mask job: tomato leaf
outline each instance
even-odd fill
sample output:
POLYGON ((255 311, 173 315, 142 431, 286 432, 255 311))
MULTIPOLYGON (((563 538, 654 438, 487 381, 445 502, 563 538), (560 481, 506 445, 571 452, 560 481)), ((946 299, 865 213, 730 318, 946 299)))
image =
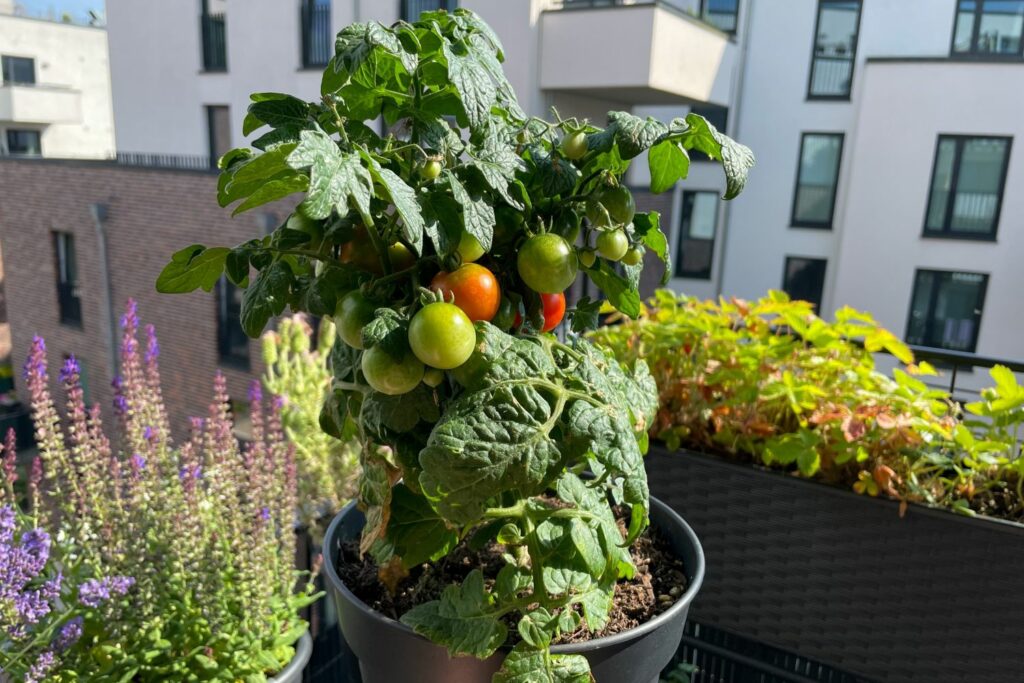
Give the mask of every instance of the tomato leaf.
POLYGON ((230 250, 225 247, 207 248, 201 245, 191 245, 171 255, 171 261, 164 267, 157 279, 156 284, 157 291, 163 293, 187 293, 199 288, 208 292, 212 290, 223 273, 230 250))
POLYGON ((287 304, 290 286, 294 279, 291 269, 284 261, 277 261, 259 273, 256 279, 245 291, 242 302, 241 313, 241 325, 247 335, 254 338, 260 335, 271 317, 281 314, 287 304))
POLYGON ((479 195, 471 195, 451 171, 445 171, 445 178, 452 192, 454 198, 461 208, 462 222, 465 231, 477 239, 486 252, 491 249, 495 219, 493 207, 479 195))
POLYGON ((399 556, 405 569, 443 558, 459 541, 459 533, 449 527, 445 519, 434 512, 425 498, 414 493, 403 483, 393 488, 390 515, 385 538, 372 549, 377 564, 383 565, 393 556, 399 556))
POLYGON ((651 178, 650 190, 657 195, 672 188, 676 182, 687 177, 689 168, 689 157, 685 150, 672 140, 664 140, 651 147, 648 153, 648 161, 651 178))
POLYGON ((310 185, 306 199, 301 204, 303 213, 311 219, 327 219, 335 209, 341 217, 349 212, 350 201, 368 224, 372 225, 370 214, 370 200, 373 194, 373 183, 369 171, 363 166, 361 157, 357 152, 342 153, 335 142, 321 130, 301 132, 299 145, 287 156, 287 164, 297 170, 310 169, 310 185))
POLYGON ((745 186, 749 172, 756 162, 751 150, 720 132, 702 116, 692 113, 687 115, 683 123, 684 129, 680 135, 673 132, 680 127, 679 119, 675 120, 672 125, 673 131, 672 136, 678 138, 685 149, 697 149, 712 158, 721 160, 726 179, 726 190, 722 199, 732 199, 739 195, 745 186))
POLYGON ((500 670, 494 676, 491 683, 591 683, 592 678, 588 661, 581 655, 553 655, 548 650, 535 649, 524 641, 515 646, 504 661, 500 670))

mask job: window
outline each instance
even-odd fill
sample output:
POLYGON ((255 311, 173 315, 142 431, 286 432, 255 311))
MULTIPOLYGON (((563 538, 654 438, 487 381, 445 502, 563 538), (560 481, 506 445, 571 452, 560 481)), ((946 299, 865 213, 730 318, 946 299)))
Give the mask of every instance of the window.
POLYGON ((331 30, 331 6, 329 0, 302 0, 301 7, 301 23, 302 64, 303 68, 322 67, 329 62, 333 54, 334 42, 331 30))
POLYGON ((798 257, 787 257, 785 264, 783 283, 783 290, 794 300, 810 301, 814 306, 816 311, 820 311, 827 261, 823 259, 798 257))
POLYGON ((1022 57, 1022 36, 1024 32, 1024 0, 958 0, 951 50, 952 56, 971 57, 1022 57))
MULTIPOLYGON (((723 133, 727 132, 728 115, 729 109, 726 107, 710 104, 704 104, 700 105, 695 105, 690 108, 690 112, 702 116, 719 131, 723 133)), ((689 154, 692 161, 713 161, 709 156, 700 151, 695 149, 690 149, 689 154)))
POLYGON ((59 320, 61 324, 82 327, 82 314, 74 236, 70 233, 64 232, 54 232, 53 235, 59 320))
POLYGON ((458 4, 457 0, 401 0, 401 11, 402 19, 409 22, 413 22, 417 20, 421 13, 429 11, 445 10, 450 12, 457 8, 458 4))
POLYGON ((804 133, 801 141, 797 181, 793 203, 791 225, 799 227, 831 229, 838 176, 844 137, 843 133, 804 133))
POLYGON ((208 134, 208 147, 211 166, 215 167, 220 157, 231 149, 231 126, 229 110, 228 106, 212 105, 206 107, 208 134))
POLYGON ((224 276, 218 281, 217 292, 218 316, 217 323, 219 360, 224 363, 248 370, 250 365, 249 346, 249 340, 242 328, 240 320, 243 290, 237 287, 224 276))
POLYGON ((723 31, 729 33, 736 33, 738 22, 738 8, 739 0, 701 0, 701 16, 709 23, 723 31))
POLYGON ((675 277, 698 279, 710 279, 711 275, 717 217, 718 195, 717 191, 683 191, 678 245, 675 260, 675 277))
POLYGON ((910 344, 968 352, 975 352, 988 278, 988 274, 927 270, 917 270, 912 297, 906 339, 910 344))
POLYGON ((226 33, 226 17, 224 13, 210 13, 207 0, 203 0, 203 10, 200 17, 202 45, 202 67, 204 71, 227 71, 226 33))
POLYGON ((819 0, 808 92, 808 99, 849 99, 855 62, 861 7, 861 0, 819 0))
POLYGON ((925 236, 954 237, 973 239, 994 239, 999 218, 1009 156, 1011 139, 1001 137, 977 137, 942 135, 938 140, 932 175, 924 232, 925 236))
POLYGON ((36 84, 34 59, 22 57, 2 56, 0 59, 0 71, 2 71, 2 79, 4 83, 13 84, 36 84))
POLYGON ((11 155, 37 156, 41 156, 40 131, 28 130, 8 129, 6 133, 7 153, 11 155))

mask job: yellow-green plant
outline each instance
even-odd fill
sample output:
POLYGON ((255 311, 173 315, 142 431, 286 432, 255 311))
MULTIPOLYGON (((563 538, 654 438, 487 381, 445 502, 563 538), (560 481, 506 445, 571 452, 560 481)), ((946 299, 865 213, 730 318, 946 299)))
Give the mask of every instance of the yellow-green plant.
POLYGON ((318 421, 324 396, 330 385, 331 373, 326 362, 337 335, 331 319, 323 319, 314 340, 313 330, 302 315, 282 319, 276 331, 266 333, 263 337, 263 355, 266 367, 262 382, 268 391, 284 400, 281 411, 283 426, 288 439, 294 445, 297 469, 299 511, 300 521, 313 529, 320 520, 327 519, 354 495, 358 468, 359 444, 353 439, 335 438, 322 430, 318 421))

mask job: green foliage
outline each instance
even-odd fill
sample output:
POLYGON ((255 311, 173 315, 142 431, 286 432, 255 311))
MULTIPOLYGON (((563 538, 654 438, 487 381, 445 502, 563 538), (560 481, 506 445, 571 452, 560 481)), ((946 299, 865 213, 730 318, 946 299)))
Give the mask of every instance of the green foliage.
MULTIPOLYGON (((503 48, 492 30, 470 11, 425 12, 415 24, 355 24, 338 33, 334 57, 323 74, 321 102, 306 102, 277 93, 255 93, 242 131, 247 135, 269 128, 246 149, 233 150, 220 159, 219 202, 240 211, 299 193, 297 209, 273 234, 219 252, 196 245, 174 255, 157 283, 161 292, 210 287, 222 271, 246 289, 242 310, 242 327, 253 336, 285 309, 337 315, 341 333, 330 354, 332 378, 318 422, 327 434, 344 441, 356 434, 362 444, 357 495, 366 518, 360 549, 373 554, 391 586, 411 566, 442 558, 461 540, 505 545, 507 565, 497 577, 475 575, 403 616, 407 623, 456 654, 486 657, 507 640, 503 615, 520 614, 519 636, 527 643, 510 657, 498 680, 586 680, 586 660, 550 656, 547 645, 581 623, 596 631, 606 622, 615 581, 634 572, 624 547, 647 526, 648 488, 641 460, 655 408, 653 381, 642 364, 627 374, 614 359, 577 336, 564 343, 534 332, 545 318, 541 293, 556 296, 577 277, 579 251, 589 254, 583 271, 620 312, 639 315, 640 250, 649 249, 668 265, 668 246, 656 213, 640 214, 622 181, 632 159, 654 146, 673 153, 668 160, 653 156, 659 191, 686 175, 686 149, 697 148, 723 161, 730 198, 740 191, 754 159, 749 150, 718 133, 697 115, 669 124, 611 111, 606 128, 556 114, 554 123, 524 114, 502 70, 503 48), (462 266, 459 244, 476 241, 483 252, 476 262, 491 272, 501 291, 497 315, 461 330, 426 325, 422 310, 440 295, 424 291, 436 274, 462 266), (610 230, 626 247, 634 266, 590 256, 600 234, 610 230), (377 309, 372 317, 355 316, 343 295, 357 289, 377 309), (611 515, 613 502, 631 511, 626 538, 611 515), (569 473, 589 468, 598 476, 586 482, 569 473), (561 150, 566 135, 575 139, 571 158, 561 150), (378 116, 387 124, 384 137, 375 132, 378 116), (547 249, 523 250, 528 240, 547 249), (410 384, 421 374, 431 383, 410 384)), ((574 333, 597 325, 599 302, 584 300, 571 313, 574 333)))
POLYGON ((981 400, 960 407, 945 391, 931 388, 918 377, 936 372, 926 363, 914 364, 911 350, 866 314, 847 308, 838 310, 831 324, 815 316, 809 303, 791 300, 777 291, 758 301, 703 301, 662 291, 651 300, 639 319, 599 329, 592 339, 609 348, 627 365, 641 359, 649 365, 659 387, 660 406, 651 433, 672 448, 684 447, 750 459, 853 488, 857 492, 946 507, 965 514, 981 513, 1024 522, 1024 461, 1019 433, 1024 422, 1024 391, 1008 368, 997 366, 990 371, 996 385, 981 392, 981 400), (888 375, 876 370, 873 353, 884 351, 909 365, 888 375))

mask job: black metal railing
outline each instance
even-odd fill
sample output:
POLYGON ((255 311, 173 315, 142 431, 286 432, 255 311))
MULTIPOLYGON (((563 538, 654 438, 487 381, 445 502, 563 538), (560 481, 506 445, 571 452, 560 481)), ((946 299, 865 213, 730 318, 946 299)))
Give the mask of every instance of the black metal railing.
POLYGON ((188 155, 166 154, 131 152, 123 152, 119 151, 112 160, 121 165, 130 166, 163 168, 187 170, 211 170, 211 158, 204 155, 188 155))
POLYGON ((216 14, 205 13, 200 16, 202 46, 203 70, 208 71, 227 71, 226 31, 225 14, 221 13, 216 14))
POLYGON ((852 56, 828 56, 820 54, 816 54, 813 61, 810 95, 820 97, 844 97, 849 96, 853 69, 853 61, 852 56))
MULTIPOLYGON (((1004 366, 1016 373, 1024 373, 1024 361, 984 356, 974 353, 914 345, 908 345, 915 357, 915 361, 926 361, 940 371, 946 373, 945 376, 921 378, 930 386, 944 389, 949 392, 950 396, 961 403, 977 399, 978 389, 958 385, 958 378, 962 379, 963 372, 978 369, 988 369, 998 365, 1004 366)), ((991 386, 991 381, 981 381, 981 386, 991 386)))
POLYGON ((333 50, 333 44, 331 32, 331 18, 330 5, 321 3, 316 0, 302 0, 300 8, 300 23, 302 54, 302 66, 305 68, 325 66, 331 59, 333 50))
POLYGON ((401 5, 401 15, 403 20, 411 22, 416 21, 423 12, 440 10, 453 11, 458 5, 457 0, 402 0, 401 5))

